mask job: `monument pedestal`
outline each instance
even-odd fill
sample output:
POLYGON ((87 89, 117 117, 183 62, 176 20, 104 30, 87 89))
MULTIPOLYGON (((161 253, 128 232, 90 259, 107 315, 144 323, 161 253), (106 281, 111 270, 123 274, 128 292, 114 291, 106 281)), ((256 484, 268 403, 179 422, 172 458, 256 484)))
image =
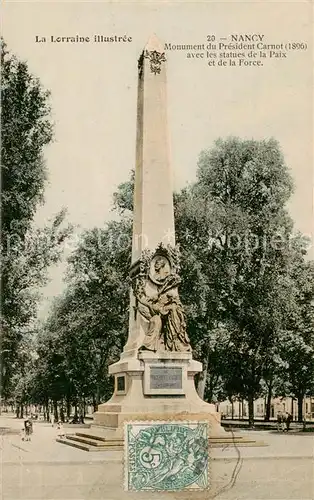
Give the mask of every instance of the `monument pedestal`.
POLYGON ((112 398, 106 403, 99 405, 98 411, 94 415, 94 424, 116 429, 118 435, 122 434, 123 421, 146 420, 186 420, 210 421, 210 435, 215 436, 224 435, 225 431, 220 425, 220 415, 215 409, 215 405, 204 402, 197 394, 194 383, 194 375, 202 370, 202 364, 192 359, 192 354, 184 352, 165 352, 155 353, 148 351, 143 351, 138 353, 138 358, 122 359, 109 367, 109 371, 115 378, 115 389, 112 398))

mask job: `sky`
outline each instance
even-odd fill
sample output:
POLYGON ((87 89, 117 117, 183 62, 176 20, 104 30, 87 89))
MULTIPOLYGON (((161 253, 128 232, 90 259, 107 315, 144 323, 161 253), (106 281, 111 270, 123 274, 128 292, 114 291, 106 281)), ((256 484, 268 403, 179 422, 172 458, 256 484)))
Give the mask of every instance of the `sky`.
MULTIPOLYGON (((295 182, 295 192, 288 206, 297 230, 309 235, 313 232, 313 72, 312 7, 309 2, 160 2, 26 2, 5 1, 2 10, 2 32, 9 49, 29 65, 29 69, 51 93, 52 116, 55 123, 55 139, 44 151, 49 176, 44 205, 36 214, 36 224, 42 225, 65 205, 68 209, 68 220, 82 228, 99 227, 114 216, 111 212, 112 194, 120 183, 126 181, 135 162, 137 78, 137 59, 151 34, 155 32, 164 43, 179 44, 206 44, 207 35, 230 38, 231 34, 263 34, 266 43, 275 44, 298 42, 307 43, 308 49, 289 52, 288 57, 267 59, 263 67, 210 67, 205 59, 187 59, 185 51, 167 51, 168 67, 168 115, 174 188, 179 189, 195 179, 198 156, 201 150, 210 148, 217 138, 232 135, 257 139, 275 137, 279 142, 295 182), (132 42, 116 44, 101 43, 77 44, 50 42, 50 37, 78 35, 92 37, 96 34, 132 37, 132 42), (36 43, 36 37, 46 37, 48 42, 36 43)), ((45 302, 62 291, 63 265, 50 269, 51 282, 44 291, 45 302)))

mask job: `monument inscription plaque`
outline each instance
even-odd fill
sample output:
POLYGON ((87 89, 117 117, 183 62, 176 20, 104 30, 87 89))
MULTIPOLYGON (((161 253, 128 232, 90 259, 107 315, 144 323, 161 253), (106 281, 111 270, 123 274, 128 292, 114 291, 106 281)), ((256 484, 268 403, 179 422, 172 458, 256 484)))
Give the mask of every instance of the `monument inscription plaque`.
POLYGON ((158 362, 145 362, 145 367, 143 377, 143 391, 145 395, 166 396, 184 396, 186 388, 185 384, 187 376, 186 371, 186 367, 181 363, 176 363, 162 362, 161 360, 158 362))
POLYGON ((150 389, 182 389, 182 367, 176 367, 152 366, 150 369, 150 389))

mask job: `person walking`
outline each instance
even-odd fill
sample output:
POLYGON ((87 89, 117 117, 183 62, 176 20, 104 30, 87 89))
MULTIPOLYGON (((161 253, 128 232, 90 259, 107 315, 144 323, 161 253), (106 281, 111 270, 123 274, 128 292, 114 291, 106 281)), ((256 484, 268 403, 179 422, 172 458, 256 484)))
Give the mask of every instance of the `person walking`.
POLYGON ((20 437, 22 441, 25 441, 25 429, 23 426, 22 429, 20 431, 20 437))
POLYGON ((291 423, 293 418, 291 413, 287 412, 286 413, 286 417, 285 421, 286 425, 286 431, 288 432, 290 429, 290 425, 291 423))
POLYGON ((279 411, 277 415, 277 431, 280 432, 278 431, 283 431, 284 429, 284 420, 283 415, 281 411, 279 411))
POLYGON ((25 441, 31 441, 31 436, 33 433, 33 424, 31 420, 32 419, 27 419, 24 421, 25 437, 25 441))
POLYGON ((65 434, 63 425, 61 421, 59 421, 57 427, 57 434, 58 438, 65 438, 65 434))

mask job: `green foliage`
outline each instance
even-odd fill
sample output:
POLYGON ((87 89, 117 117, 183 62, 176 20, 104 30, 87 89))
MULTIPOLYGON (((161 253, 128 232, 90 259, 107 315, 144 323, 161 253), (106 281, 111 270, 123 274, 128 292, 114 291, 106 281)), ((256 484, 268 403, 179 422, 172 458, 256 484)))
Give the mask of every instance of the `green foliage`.
MULTIPOLYGON (((205 395, 210 399, 225 395, 248 399, 256 398, 265 391, 264 379, 272 390, 287 382, 288 374, 282 372, 286 362, 280 357, 279 350, 281 332, 294 322, 296 333, 305 328, 313 333, 313 300, 308 289, 314 281, 308 268, 301 284, 299 268, 305 265, 305 240, 301 235, 293 234, 293 223, 287 212, 285 205, 292 191, 292 181, 276 141, 247 141, 231 138, 224 141, 218 140, 213 150, 203 152, 200 156, 198 171, 198 181, 175 196, 176 232, 182 253, 182 278, 181 296, 188 313, 188 330, 194 349, 194 353, 203 363, 207 385, 205 395), (214 341, 218 333, 226 329, 227 335, 222 335, 221 342, 214 341), (308 298, 302 314, 302 301, 299 296, 308 298)), ((302 371, 295 369, 302 381, 302 371)))
POLYGON ((90 334, 93 338, 112 339, 114 344, 120 339, 120 350, 123 346, 127 335, 125 325, 128 314, 128 297, 129 285, 128 272, 131 256, 131 223, 123 220, 118 222, 110 222, 105 229, 96 229, 84 232, 80 246, 69 259, 69 266, 67 276, 69 287, 80 301, 84 304, 85 316, 89 313, 88 322, 90 334))
POLYGON ((285 368, 280 370, 280 374, 286 381, 286 393, 302 399, 304 395, 309 394, 314 391, 314 262, 299 259, 294 261, 294 264, 291 270, 293 277, 295 286, 294 291, 294 303, 289 318, 286 330, 282 331, 279 340, 279 352, 285 368))
POLYGON ((114 192, 113 197, 113 201, 114 209, 118 211, 121 214, 128 214, 132 213, 133 209, 133 194, 134 190, 135 170, 131 170, 130 180, 126 182, 119 184, 118 191, 114 192))
POLYGON ((2 233, 4 237, 13 233, 23 239, 29 229, 39 202, 43 201, 43 196, 46 174, 43 158, 43 148, 52 141, 52 124, 49 118, 50 109, 48 97, 50 93, 42 89, 39 80, 30 74, 26 63, 20 61, 8 52, 2 40, 1 55, 1 92, 2 111, 1 134, 2 178, 2 233))
POLYGON ((64 226, 65 210, 61 210, 43 229, 33 229, 33 219, 38 205, 42 202, 46 177, 46 170, 43 157, 44 147, 52 141, 52 124, 49 117, 50 109, 48 97, 49 93, 42 88, 38 79, 30 74, 26 63, 19 61, 7 51, 5 44, 2 39, 1 50, 2 122, 1 120, 2 192, 1 208, 2 226, 1 255, 2 262, 1 277, 2 299, 2 334, 0 350, 1 356, 1 382, 2 390, 6 395, 15 361, 19 353, 19 344, 37 312, 38 289, 47 282, 47 269, 60 258, 63 242, 71 231, 71 226, 64 226))
POLYGON ((198 173, 198 182, 207 196, 221 203, 226 213, 230 207, 232 217, 235 205, 250 216, 255 217, 255 223, 259 222, 261 217, 269 221, 272 214, 276 216, 288 200, 292 192, 292 180, 277 142, 273 139, 260 141, 252 140, 243 140, 231 137, 225 140, 220 139, 216 141, 215 146, 211 151, 204 151, 200 154, 198 173))
MULTIPOLYGON (((56 300, 38 340, 38 351, 40 356, 46 363, 45 367, 41 367, 37 379, 45 380, 46 396, 58 401, 65 397, 75 403, 83 396, 93 399, 98 404, 102 398, 108 399, 112 388, 112 382, 108 376, 108 365, 116 360, 126 341, 127 331, 129 288, 128 272, 131 254, 130 239, 131 226, 128 221, 110 222, 106 228, 88 230, 83 233, 80 243, 68 260, 67 289, 63 296, 56 300)), ((40 396, 39 389, 36 397, 40 396)))
POLYGON ((209 340, 219 325, 227 327, 231 336, 228 351, 222 347, 220 357, 224 354, 226 362, 217 366, 217 371, 225 382, 225 391, 242 397, 257 396, 260 390, 260 384, 268 351, 272 345, 287 313, 287 299, 290 293, 291 285, 288 269, 290 262, 292 222, 285 209, 285 204, 292 191, 292 181, 276 141, 242 141, 236 138, 218 140, 212 150, 201 152, 198 167, 198 182, 176 195, 176 232, 182 251, 182 269, 183 285, 181 289, 182 299, 187 308, 190 338, 206 368, 218 354, 211 349, 209 340))
POLYGON ((305 339, 302 331, 282 331, 279 341, 280 343, 280 352, 281 358, 284 364, 282 371, 282 375, 286 381, 286 389, 288 394, 293 396, 302 398, 306 395, 312 394, 314 387, 314 343, 309 344, 305 339))

